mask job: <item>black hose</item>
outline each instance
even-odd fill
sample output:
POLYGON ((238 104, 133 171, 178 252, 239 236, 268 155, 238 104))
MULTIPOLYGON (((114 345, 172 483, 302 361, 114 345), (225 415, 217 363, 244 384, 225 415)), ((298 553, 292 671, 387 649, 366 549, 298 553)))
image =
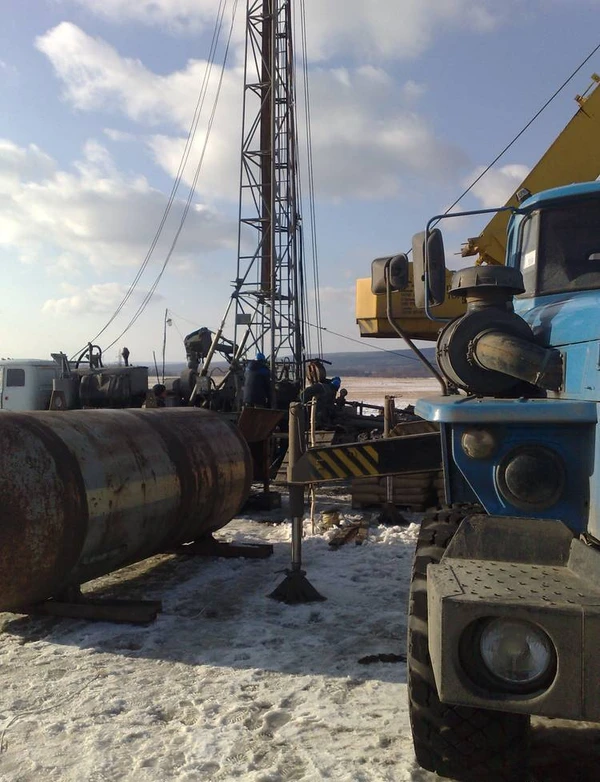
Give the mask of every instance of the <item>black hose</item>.
POLYGON ((562 355, 558 350, 545 348, 539 345, 499 331, 488 331, 475 338, 472 349, 472 357, 482 368, 502 373, 527 382, 546 390, 559 391, 562 385, 563 368, 562 355))

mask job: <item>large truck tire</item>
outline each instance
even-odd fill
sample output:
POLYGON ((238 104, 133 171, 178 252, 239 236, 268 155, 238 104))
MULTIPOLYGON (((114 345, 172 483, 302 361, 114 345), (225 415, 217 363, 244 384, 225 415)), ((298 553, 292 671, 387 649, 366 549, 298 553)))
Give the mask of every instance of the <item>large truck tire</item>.
POLYGON ((408 686, 409 712, 416 758, 421 767, 460 782, 521 782, 528 778, 527 769, 529 742, 529 716, 482 709, 444 704, 439 700, 428 650, 427 568, 429 563, 438 563, 464 517, 475 510, 463 507, 439 510, 423 520, 415 553, 409 601, 408 642, 408 686))

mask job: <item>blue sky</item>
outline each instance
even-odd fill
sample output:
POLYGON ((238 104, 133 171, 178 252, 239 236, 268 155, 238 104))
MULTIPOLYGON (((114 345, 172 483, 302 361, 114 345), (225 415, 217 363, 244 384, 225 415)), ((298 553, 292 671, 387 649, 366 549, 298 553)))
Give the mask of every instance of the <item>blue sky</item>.
MULTIPOLYGON (((117 307, 144 258, 164 209, 204 71, 219 0, 1 0, 0 64, 0 262, 3 274, 0 307, 0 355, 45 357, 57 350, 73 353, 100 330, 117 307)), ((306 8, 323 325, 356 339, 353 293, 355 278, 368 275, 372 257, 408 249, 412 234, 423 228, 428 217, 444 209, 513 136, 600 41, 600 0, 359 0, 304 0, 306 8)), ((130 332, 108 352, 111 360, 125 343, 135 359, 146 360, 161 349, 164 311, 168 308, 173 324, 168 333, 167 358, 182 359, 181 335, 202 324, 215 328, 225 309, 235 271, 244 0, 239 0, 233 45, 192 211, 155 297, 130 332)), ((505 200, 575 112, 574 95, 587 89, 591 73, 600 70, 600 55, 596 55, 463 203, 465 209, 505 200)), ((184 184, 163 237, 132 299, 98 341, 105 347, 117 337, 152 284, 169 245, 188 193, 184 184)), ((325 334, 326 351, 363 349, 367 346, 325 334)), ((451 230, 450 249, 483 226, 483 221, 451 230)), ((188 185, 201 148, 196 144, 185 177, 188 185)))

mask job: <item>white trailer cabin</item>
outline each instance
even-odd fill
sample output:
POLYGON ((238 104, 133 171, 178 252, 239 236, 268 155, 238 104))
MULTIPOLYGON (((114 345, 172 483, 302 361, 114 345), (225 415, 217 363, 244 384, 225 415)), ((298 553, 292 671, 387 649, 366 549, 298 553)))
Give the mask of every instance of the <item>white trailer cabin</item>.
POLYGON ((53 387, 53 380, 59 377, 59 367, 55 361, 38 359, 1 359, 0 364, 0 409, 13 411, 48 410, 53 387))

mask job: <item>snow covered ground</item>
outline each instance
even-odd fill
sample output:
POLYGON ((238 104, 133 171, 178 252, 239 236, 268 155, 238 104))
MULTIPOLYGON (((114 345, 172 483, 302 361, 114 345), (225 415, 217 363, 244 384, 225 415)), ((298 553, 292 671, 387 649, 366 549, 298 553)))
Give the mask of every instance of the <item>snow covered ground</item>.
POLYGON ((266 597, 284 577, 280 571, 289 564, 290 525, 238 519, 220 533, 228 539, 273 542, 276 553, 268 560, 207 560, 161 556, 94 582, 95 591, 118 596, 162 599, 164 611, 153 625, 144 627, 4 615, 0 648, 0 679, 3 693, 0 709, 0 772, 3 780, 189 780, 393 780, 428 779, 413 766, 405 704, 405 664, 362 665, 357 661, 364 655, 405 651, 404 607, 416 524, 405 528, 375 527, 364 545, 349 544, 336 551, 328 549, 328 533, 306 536, 304 550, 309 580, 327 598, 327 602, 291 607, 266 597))
MULTIPOLYGON (((0 779, 21 782, 32 780, 71 782, 220 781, 275 782, 332 780, 342 782, 430 782, 436 778, 414 763, 406 708, 405 663, 360 664, 359 659, 367 655, 405 652, 405 614, 411 557, 418 524, 387 528, 374 522, 364 545, 348 544, 335 551, 328 547, 329 532, 311 535, 307 521, 303 555, 309 581, 327 598, 326 602, 287 607, 266 597, 283 579, 282 571, 289 563, 290 526, 282 511, 272 511, 262 521, 237 518, 219 534, 226 539, 274 543, 274 556, 266 560, 224 560, 160 556, 95 581, 94 592, 114 596, 163 600, 163 610, 155 624, 144 627, 0 614, 0 779)), ((538 729, 533 764, 538 782, 594 779, 600 757, 600 733, 594 726, 574 725, 557 732, 548 721, 538 729)), ((325 496, 320 505, 347 505, 342 498, 325 496)), ((346 519, 361 515, 346 509, 346 519)))
POLYGON ((350 376, 342 378, 342 384, 348 391, 348 399, 361 401, 375 405, 383 405, 385 395, 394 395, 396 399, 395 403, 397 408, 402 408, 410 404, 414 405, 417 400, 422 397, 435 396, 440 394, 440 387, 438 381, 434 378, 405 378, 371 377, 350 376))

